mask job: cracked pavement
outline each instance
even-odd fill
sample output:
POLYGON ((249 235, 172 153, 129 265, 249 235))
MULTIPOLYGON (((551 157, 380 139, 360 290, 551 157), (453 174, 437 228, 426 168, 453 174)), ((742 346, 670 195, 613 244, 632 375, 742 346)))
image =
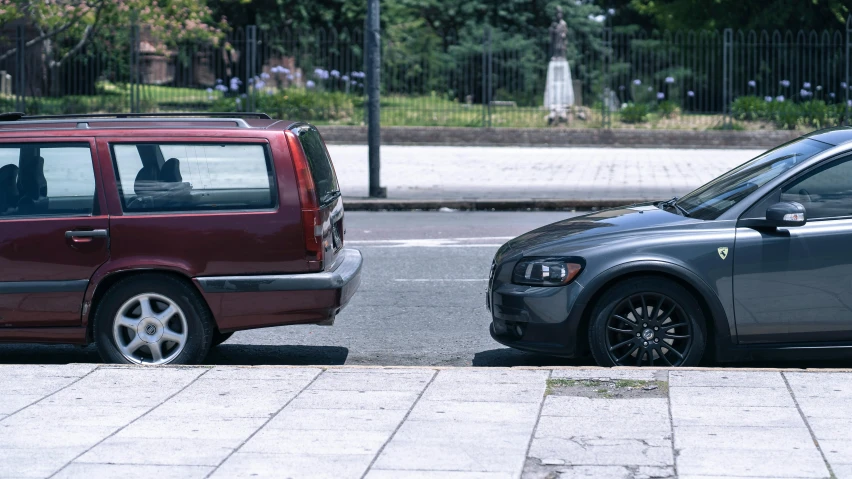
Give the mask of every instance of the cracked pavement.
POLYGON ((704 478, 715 477, 852 478, 852 372, 835 370, 760 370, 593 368, 286 367, 127 367, 89 364, 0 366, 0 477, 155 477, 514 478, 704 478))

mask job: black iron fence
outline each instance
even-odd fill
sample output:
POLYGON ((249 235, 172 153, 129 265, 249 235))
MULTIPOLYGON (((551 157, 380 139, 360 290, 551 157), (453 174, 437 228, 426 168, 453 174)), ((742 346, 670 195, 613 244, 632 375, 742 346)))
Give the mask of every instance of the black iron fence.
MULTIPOLYGON (((6 30, 0 41, 0 111, 18 110, 33 114, 116 112, 261 111, 277 116, 323 123, 361 125, 365 118, 364 35, 359 31, 270 31, 251 26, 225 34, 215 42, 172 44, 154 38, 143 25, 117 28, 81 46, 79 39, 56 37, 44 39, 23 25, 6 30)), ((741 32, 728 29, 720 32, 643 32, 601 23, 592 33, 570 32, 567 51, 575 100, 569 111, 566 127, 685 128, 814 128, 849 122, 852 105, 852 16, 843 30, 818 32, 741 32)), ((498 127, 539 127, 547 125, 548 111, 543 107, 550 50, 546 29, 533 39, 485 26, 475 30, 412 38, 396 32, 384 36, 382 58, 382 125, 498 127)))

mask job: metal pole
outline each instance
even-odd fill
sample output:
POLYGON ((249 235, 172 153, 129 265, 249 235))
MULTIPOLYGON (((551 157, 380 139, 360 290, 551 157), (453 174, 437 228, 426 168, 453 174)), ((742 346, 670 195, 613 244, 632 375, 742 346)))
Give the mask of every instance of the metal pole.
POLYGON ((379 0, 369 0, 367 14, 368 18, 367 31, 367 72, 368 104, 368 147, 369 169, 369 197, 382 198, 387 197, 387 189, 381 186, 380 177, 380 86, 381 64, 381 40, 379 0))
POLYGON ((130 46, 130 109, 131 113, 137 113, 139 109, 139 70, 139 27, 135 22, 131 25, 130 46))
POLYGON ((486 116, 487 92, 486 94, 487 86, 487 41, 488 43, 487 34, 487 26, 483 33, 482 65, 481 90, 482 114, 482 127, 488 127, 486 116))
POLYGON ((852 61, 852 15, 850 15, 847 20, 846 29, 846 53, 845 58, 846 68, 845 75, 846 81, 845 98, 845 125, 852 125, 852 122, 849 117, 851 108, 850 107, 850 89, 852 89, 850 71, 852 67, 850 64, 852 61))
POLYGON ((26 44, 25 39, 25 29, 23 25, 17 25, 16 48, 16 72, 15 76, 16 82, 15 88, 16 98, 16 109, 20 112, 25 112, 26 105, 25 96, 25 48, 26 44))
POLYGON ((730 105, 732 101, 732 89, 733 83, 731 78, 733 73, 732 69, 733 49, 733 30, 729 28, 724 30, 723 49, 723 76, 722 80, 723 92, 723 123, 725 128, 732 128, 732 121, 730 109, 730 105))
POLYGON ((493 87, 493 62, 492 39, 492 35, 490 26, 486 26, 487 50, 487 87, 485 100, 487 105, 487 122, 486 126, 490 128, 492 125, 492 115, 491 106, 493 87))
POLYGON ((607 129, 611 128, 611 113, 610 108, 607 104, 610 91, 611 80, 609 77, 609 62, 612 46, 612 40, 611 15, 607 15, 607 23, 603 30, 603 50, 601 54, 601 73, 602 71, 601 88, 602 93, 601 100, 601 124, 602 128, 607 129))

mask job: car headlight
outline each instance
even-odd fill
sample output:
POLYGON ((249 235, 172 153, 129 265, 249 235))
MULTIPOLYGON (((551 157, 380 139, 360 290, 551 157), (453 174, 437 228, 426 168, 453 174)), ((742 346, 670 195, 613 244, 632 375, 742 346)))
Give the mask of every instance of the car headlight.
POLYGON ((535 286, 561 286, 566 284, 573 280, 581 271, 585 263, 578 258, 560 258, 544 257, 542 258, 525 258, 518 262, 514 269, 512 282, 516 284, 535 286))

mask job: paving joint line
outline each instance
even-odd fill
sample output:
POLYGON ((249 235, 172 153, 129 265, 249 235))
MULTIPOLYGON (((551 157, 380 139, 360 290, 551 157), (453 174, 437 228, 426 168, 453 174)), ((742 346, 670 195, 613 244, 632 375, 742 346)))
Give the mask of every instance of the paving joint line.
POLYGON ((0 419, 0 423, 1 422, 26 409, 30 407, 34 406, 48 398, 68 388, 82 380, 101 368, 101 366, 96 366, 92 370, 68 384, 37 400, 27 405, 22 407, 10 414, 0 419))
POLYGON ((799 403, 793 390, 784 372, 781 372, 782 378, 793 401, 800 416, 805 424, 812 439, 826 466, 829 473, 829 477, 833 479, 836 478, 830 463, 825 455, 817 438, 799 403))
POLYGON ((530 450, 536 434, 543 411, 543 407, 547 397, 547 392, 549 388, 548 383, 551 379, 553 370, 550 369, 545 380, 545 388, 542 394, 542 398, 540 402, 537 415, 525 452, 524 459, 521 470, 521 477, 523 476, 523 472, 526 465, 526 462, 529 457, 530 450))
POLYGON ((320 373, 316 374, 311 380, 281 407, 253 432, 235 448, 206 475, 205 479, 211 476, 229 459, 236 453, 249 441, 254 437, 286 408, 308 388, 321 376, 327 372, 327 368, 321 368, 320 373))
POLYGON ((407 420, 413 410, 419 402, 425 393, 437 377, 440 371, 433 369, 433 373, 432 376, 404 416, 392 433, 376 453, 364 472, 360 477, 364 479, 370 471, 386 447, 392 440, 402 426, 407 420))
POLYGON ((667 394, 667 398, 668 412, 671 431, 671 445, 673 457, 673 461, 672 466, 675 478, 679 477, 678 472, 677 463, 678 451, 675 446, 675 430, 673 422, 672 404, 671 397, 671 390, 672 388, 671 383, 670 370, 666 370, 667 394))
MULTIPOLYGON (((88 452, 92 450, 107 440, 113 437, 120 432, 149 414, 156 409, 164 404, 171 399, 185 390, 214 368, 207 368, 207 370, 200 374, 182 388, 170 395, 159 403, 121 427, 117 429, 110 434, 99 441, 73 458, 52 474, 48 476, 48 479, 53 478, 68 466, 88 452)), ((186 368, 194 370, 195 368, 186 368)), ((111 368, 114 369, 122 369, 120 368, 111 368)))

